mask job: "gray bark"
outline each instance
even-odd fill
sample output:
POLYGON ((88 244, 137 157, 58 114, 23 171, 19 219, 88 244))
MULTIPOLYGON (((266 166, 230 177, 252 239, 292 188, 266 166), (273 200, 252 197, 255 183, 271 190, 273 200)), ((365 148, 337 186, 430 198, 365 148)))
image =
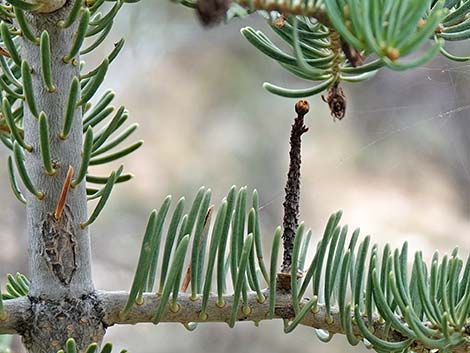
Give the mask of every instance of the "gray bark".
POLYGON ((16 334, 22 331, 22 327, 27 320, 30 313, 30 307, 31 307, 29 299, 25 297, 22 297, 17 299, 4 301, 4 309, 7 314, 6 320, 0 320, 0 334, 16 334))
MULTIPOLYGON (((127 301, 129 293, 125 292, 111 292, 97 291, 96 295, 104 314, 102 321, 107 326, 127 324, 151 323, 156 309, 160 303, 160 296, 150 293, 144 294, 142 305, 135 305, 126 317, 122 317, 121 312, 127 301)), ((216 305, 218 298, 212 294, 209 298, 206 317, 200 316, 202 303, 201 297, 197 300, 191 299, 189 294, 180 294, 178 298, 179 311, 173 312, 167 309, 162 316, 160 322, 186 323, 195 322, 226 322, 230 319, 233 296, 229 295, 224 296, 225 306, 221 308, 216 305)), ((298 324, 327 331, 331 334, 343 334, 344 332, 341 327, 339 314, 337 308, 331 308, 329 315, 324 304, 318 304, 314 311, 308 312, 298 324)), ((0 333, 16 333, 27 318, 30 304, 28 298, 20 298, 6 302, 5 310, 9 318, 5 321, 0 321, 0 333)), ((239 309, 236 321, 251 321, 258 323, 264 320, 269 320, 269 300, 267 299, 262 303, 258 302, 256 293, 248 293, 248 305, 250 309, 248 313, 239 309)), ((287 294, 277 293, 274 319, 292 319, 294 315, 291 295, 287 294)), ((405 339, 400 333, 393 330, 389 331, 381 318, 374 316, 372 325, 375 335, 382 338, 386 335, 388 340, 395 341, 401 341, 405 339)), ((469 351, 470 343, 467 342, 451 350, 456 353, 464 353, 469 351)), ((427 353, 430 349, 416 341, 415 351, 419 353, 427 353)), ((352 329, 357 338, 361 338, 362 334, 353 320, 352 329)), ((307 303, 307 298, 300 302, 301 307, 307 303)), ((433 326, 427 322, 428 327, 433 326)), ((268 293, 265 291, 266 298, 268 293)))
POLYGON ((69 1, 64 8, 49 14, 34 13, 26 15, 34 33, 38 36, 45 30, 49 32, 52 52, 52 74, 57 90, 52 93, 48 92, 40 74, 40 55, 39 46, 24 38, 21 42, 21 56, 32 68, 34 94, 38 111, 44 111, 49 118, 51 154, 56 172, 52 177, 45 172, 39 151, 38 121, 25 105, 24 124, 25 140, 35 148, 32 153, 26 153, 25 160, 28 172, 36 188, 44 192, 46 197, 41 201, 31 194, 27 193, 27 231, 29 239, 29 274, 31 285, 29 297, 31 304, 28 322, 20 328, 25 345, 30 352, 39 353, 54 352, 61 348, 68 337, 76 338, 79 348, 84 349, 89 343, 100 342, 104 334, 98 302, 95 296, 91 272, 89 231, 80 227, 87 217, 87 202, 84 182, 69 191, 63 215, 58 221, 53 215, 65 178, 69 165, 78 171, 81 161, 82 139, 82 114, 80 109, 76 110, 72 130, 66 141, 59 138, 59 134, 62 128, 66 103, 72 78, 79 75, 78 57, 75 64, 65 64, 62 59, 68 53, 76 32, 77 23, 66 29, 57 26, 58 21, 65 18, 73 1, 69 1))
POLYGON ((31 296, 57 299, 66 296, 76 297, 93 292, 90 261, 90 245, 88 229, 81 229, 79 225, 87 219, 87 207, 85 182, 69 190, 65 211, 60 221, 55 221, 53 214, 70 164, 77 172, 81 163, 82 135, 81 110, 77 108, 70 136, 65 140, 60 139, 59 134, 62 130, 64 115, 70 84, 73 78, 79 75, 79 65, 65 64, 62 59, 68 52, 76 31, 76 23, 67 29, 58 28, 57 22, 64 18, 67 8, 53 14, 37 14, 29 15, 31 25, 38 37, 43 30, 47 30, 50 36, 53 64, 52 69, 54 82, 58 90, 52 93, 48 92, 40 74, 40 55, 38 46, 25 38, 22 42, 22 59, 27 61, 32 68, 33 86, 38 111, 44 111, 49 118, 51 155, 57 172, 51 177, 45 172, 39 151, 38 121, 27 108, 25 111, 25 140, 34 147, 33 153, 26 153, 26 163, 28 172, 36 188, 44 192, 46 197, 41 201, 28 192, 27 215, 27 227, 30 243, 29 255, 30 261, 31 296), (45 250, 53 247, 57 254, 45 250))

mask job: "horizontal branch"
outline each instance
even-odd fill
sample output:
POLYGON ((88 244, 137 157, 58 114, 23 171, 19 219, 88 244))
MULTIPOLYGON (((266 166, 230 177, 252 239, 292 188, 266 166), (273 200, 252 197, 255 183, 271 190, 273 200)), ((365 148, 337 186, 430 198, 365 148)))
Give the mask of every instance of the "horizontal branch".
MULTIPOLYGON (((105 315, 103 320, 106 325, 148 323, 153 322, 154 313, 160 302, 160 297, 154 294, 144 294, 142 304, 134 306, 130 312, 124 318, 119 315, 128 300, 128 292, 98 292, 98 296, 101 301, 105 315)), ((233 295, 224 295, 225 307, 217 307, 217 295, 209 296, 208 306, 206 312, 208 316, 200 316, 201 310, 202 298, 191 300, 190 294, 180 293, 178 297, 178 312, 166 310, 161 317, 160 322, 176 323, 205 322, 228 322, 231 315, 231 308, 233 301, 233 295)), ((341 327, 339 313, 336 308, 332 308, 327 322, 328 315, 324 305, 318 304, 314 312, 310 310, 299 323, 306 326, 327 331, 331 334, 344 333, 341 327)), ((248 314, 240 308, 237 317, 237 321, 251 321, 258 323, 263 320, 269 320, 269 300, 267 299, 262 303, 258 302, 256 293, 248 293, 248 305, 250 309, 248 314)), ((275 319, 293 319, 294 313, 291 295, 278 293, 276 297, 275 314, 275 319)), ((374 334, 379 338, 383 338, 385 327, 383 321, 376 316, 371 326, 375 328, 374 334)), ((396 331, 390 330, 387 341, 401 341, 407 339, 396 331)), ((469 352, 470 344, 466 343, 455 348, 451 352, 460 353, 469 352)), ((417 341, 414 351, 419 352, 428 352, 429 350, 417 341)), ((353 319, 353 332, 357 338, 363 338, 353 319)), ((300 303, 301 307, 309 301, 305 299, 300 303)))
POLYGON ((329 18, 324 9, 318 6, 309 6, 293 5, 289 5, 289 2, 267 1, 234 0, 233 2, 236 3, 242 7, 249 10, 276 11, 284 15, 301 15, 314 18, 324 25, 328 27, 330 26, 329 18))
MULTIPOLYGON (((104 313, 103 323, 108 326, 124 324, 151 323, 160 301, 160 297, 150 293, 144 294, 142 305, 135 305, 124 319, 120 314, 128 299, 128 292, 112 292, 98 291, 97 295, 104 313)), ((224 295, 225 307, 217 307, 217 296, 213 295, 208 299, 207 316, 200 315, 202 300, 191 300, 189 294, 180 293, 178 299, 178 312, 166 310, 161 317, 160 322, 187 324, 191 322, 229 322, 233 300, 233 295, 224 295)), ((30 314, 30 301, 26 296, 21 298, 4 301, 4 310, 7 315, 7 319, 0 322, 0 334, 14 334, 21 333, 21 328, 27 321, 30 314)), ((327 322, 328 315, 324 305, 318 304, 314 312, 310 311, 301 319, 300 324, 306 326, 327 331, 331 334, 343 334, 340 321, 338 310, 334 308, 330 311, 330 318, 327 322)), ((237 316, 237 321, 252 321, 256 323, 265 320, 269 320, 269 300, 267 299, 262 303, 258 302, 256 293, 248 293, 248 311, 240 309, 237 316)), ((275 308, 275 319, 293 319, 294 313, 291 295, 278 293, 275 308)), ((384 338, 384 322, 375 316, 371 325, 375 330, 374 334, 380 338, 384 338)), ((390 330, 387 341, 401 341, 406 338, 396 331, 390 330)), ((469 351, 470 343, 465 343, 451 350, 456 353, 464 353, 469 351)), ((417 341, 414 350, 420 353, 428 352, 430 350, 417 341)), ((363 338, 359 329, 353 320, 353 333, 358 338, 363 338)), ((307 303, 309 299, 303 299, 301 307, 307 303)))
POLYGON ((25 321, 26 322, 27 318, 30 313, 31 304, 28 297, 20 297, 22 298, 7 300, 3 301, 4 309, 6 316, 6 320, 0 320, 0 334, 16 334, 21 332, 21 327, 25 321))

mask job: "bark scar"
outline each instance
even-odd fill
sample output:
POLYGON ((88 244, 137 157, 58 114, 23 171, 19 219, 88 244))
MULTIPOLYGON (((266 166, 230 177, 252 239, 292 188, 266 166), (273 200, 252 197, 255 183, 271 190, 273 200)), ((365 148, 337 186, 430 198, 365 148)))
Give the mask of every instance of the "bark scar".
POLYGON ((43 223, 41 228, 42 244, 41 255, 45 260, 50 271, 54 273, 57 278, 65 285, 69 285, 75 272, 77 267, 76 258, 76 242, 74 236, 73 226, 71 213, 69 208, 66 204, 61 218, 57 220, 52 213, 46 215, 46 219, 43 223))

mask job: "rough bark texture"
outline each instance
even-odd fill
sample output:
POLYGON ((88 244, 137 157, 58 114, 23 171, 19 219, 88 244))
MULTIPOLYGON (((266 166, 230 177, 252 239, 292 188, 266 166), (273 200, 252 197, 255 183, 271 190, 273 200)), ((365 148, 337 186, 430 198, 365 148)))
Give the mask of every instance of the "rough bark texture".
POLYGON ((36 188, 44 192, 46 198, 39 200, 31 194, 27 194, 27 230, 29 238, 29 276, 31 280, 30 294, 31 308, 29 312, 28 325, 23 326, 21 333, 26 347, 30 352, 39 353, 54 352, 63 345, 68 336, 75 338, 79 348, 84 349, 90 342, 100 342, 105 331, 101 321, 102 314, 95 296, 91 273, 89 229, 81 229, 80 224, 87 219, 86 191, 84 182, 69 191, 64 211, 60 219, 56 220, 53 215, 69 165, 78 170, 81 162, 82 136, 81 110, 77 108, 71 132, 66 140, 59 139, 59 134, 62 128, 66 103, 72 78, 79 75, 78 57, 75 64, 65 64, 62 59, 68 53, 76 31, 77 23, 66 29, 57 26, 57 22, 66 17, 72 1, 68 1, 65 7, 53 13, 47 14, 28 14, 28 20, 34 33, 39 36, 43 30, 49 31, 52 55, 52 72, 57 91, 52 93, 48 92, 40 74, 40 55, 39 46, 26 39, 22 39, 21 58, 27 61, 32 69, 34 94, 38 111, 44 111, 49 119, 51 155, 56 172, 52 177, 45 172, 39 151, 38 124, 37 118, 26 108, 24 122, 25 140, 34 147, 33 153, 26 153, 25 159, 28 172, 36 188))
POLYGON ((30 316, 24 325, 22 335, 24 345, 32 352, 56 352, 63 347, 66 340, 71 337, 75 339, 81 352, 90 344, 94 342, 101 342, 104 333, 104 329, 102 321, 103 317, 100 303, 94 294, 77 297, 66 297, 56 300, 37 298, 31 298, 30 316))

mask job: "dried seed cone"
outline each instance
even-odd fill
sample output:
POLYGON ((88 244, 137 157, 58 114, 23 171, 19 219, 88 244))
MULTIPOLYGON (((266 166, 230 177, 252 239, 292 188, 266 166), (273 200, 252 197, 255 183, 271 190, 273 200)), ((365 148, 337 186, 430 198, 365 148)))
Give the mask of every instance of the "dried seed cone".
POLYGON ((342 120, 346 113, 346 97, 342 88, 340 87, 338 82, 336 82, 328 89, 327 93, 327 97, 322 96, 322 98, 329 106, 332 117, 333 115, 333 120, 342 120))

